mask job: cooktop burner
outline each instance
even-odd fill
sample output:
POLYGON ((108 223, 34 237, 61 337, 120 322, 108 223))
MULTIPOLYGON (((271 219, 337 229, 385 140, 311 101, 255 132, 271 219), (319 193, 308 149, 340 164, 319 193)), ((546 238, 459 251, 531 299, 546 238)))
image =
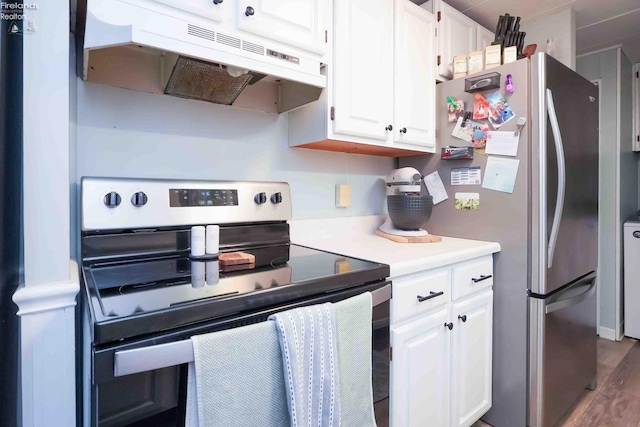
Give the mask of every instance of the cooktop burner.
POLYGON ((84 272, 92 307, 92 315, 96 326, 94 339, 98 342, 112 339, 120 339, 145 333, 146 329, 140 319, 156 319, 148 323, 155 330, 162 326, 163 319, 169 319, 172 327, 248 311, 284 302, 294 301, 312 295, 332 292, 388 277, 388 266, 291 244, 243 250, 256 256, 255 267, 242 270, 229 271, 219 265, 218 261, 191 261, 187 255, 178 255, 85 265, 84 272))

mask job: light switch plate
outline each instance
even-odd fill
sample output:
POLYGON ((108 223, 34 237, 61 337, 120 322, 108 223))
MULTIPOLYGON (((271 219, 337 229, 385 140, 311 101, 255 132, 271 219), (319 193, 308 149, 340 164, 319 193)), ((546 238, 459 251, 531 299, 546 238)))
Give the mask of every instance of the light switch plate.
POLYGON ((351 189, 349 184, 336 184, 336 207, 349 207, 351 204, 351 189))

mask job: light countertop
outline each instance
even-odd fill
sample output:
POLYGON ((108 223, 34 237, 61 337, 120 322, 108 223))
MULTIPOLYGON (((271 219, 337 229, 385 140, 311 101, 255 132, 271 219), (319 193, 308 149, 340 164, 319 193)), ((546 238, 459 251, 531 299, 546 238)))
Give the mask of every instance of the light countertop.
POLYGON ((291 223, 292 243, 363 259, 388 264, 390 268, 390 277, 395 278, 409 274, 500 252, 499 243, 446 237, 441 242, 431 243, 397 243, 372 233, 385 217, 371 216, 373 217, 356 217, 326 220, 310 220, 291 223))

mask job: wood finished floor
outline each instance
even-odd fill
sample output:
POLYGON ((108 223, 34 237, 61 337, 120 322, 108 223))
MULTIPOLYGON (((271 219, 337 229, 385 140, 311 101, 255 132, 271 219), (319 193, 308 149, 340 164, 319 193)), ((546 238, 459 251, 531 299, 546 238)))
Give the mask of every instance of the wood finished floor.
MULTIPOLYGON (((598 340, 598 387, 593 391, 585 390, 558 423, 556 427, 640 427, 640 342, 633 339, 626 338, 619 342, 614 342, 602 339, 598 340)), ((481 421, 476 423, 471 427, 492 427, 488 424, 481 421)))

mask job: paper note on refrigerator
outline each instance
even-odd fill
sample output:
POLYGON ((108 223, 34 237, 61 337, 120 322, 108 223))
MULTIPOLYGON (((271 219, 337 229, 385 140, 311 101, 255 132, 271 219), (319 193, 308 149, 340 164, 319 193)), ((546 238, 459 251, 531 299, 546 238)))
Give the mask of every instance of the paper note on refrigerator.
POLYGON ((512 131, 489 131, 487 134, 487 141, 485 151, 486 154, 491 154, 509 156, 516 156, 517 154, 519 142, 519 135, 512 131))
POLYGON ((509 193, 513 193, 515 183, 519 164, 519 160, 515 159, 509 159, 493 157, 488 157, 486 165, 482 187, 487 189, 509 193))
POLYGON ((447 199, 448 199, 448 195, 441 179, 437 171, 432 173, 425 176, 424 179, 425 184, 429 193, 433 198, 433 204, 435 205, 447 199))
POLYGON ((481 166, 475 166, 473 167, 466 167, 452 168, 451 173, 451 186, 462 185, 481 185, 481 166))

